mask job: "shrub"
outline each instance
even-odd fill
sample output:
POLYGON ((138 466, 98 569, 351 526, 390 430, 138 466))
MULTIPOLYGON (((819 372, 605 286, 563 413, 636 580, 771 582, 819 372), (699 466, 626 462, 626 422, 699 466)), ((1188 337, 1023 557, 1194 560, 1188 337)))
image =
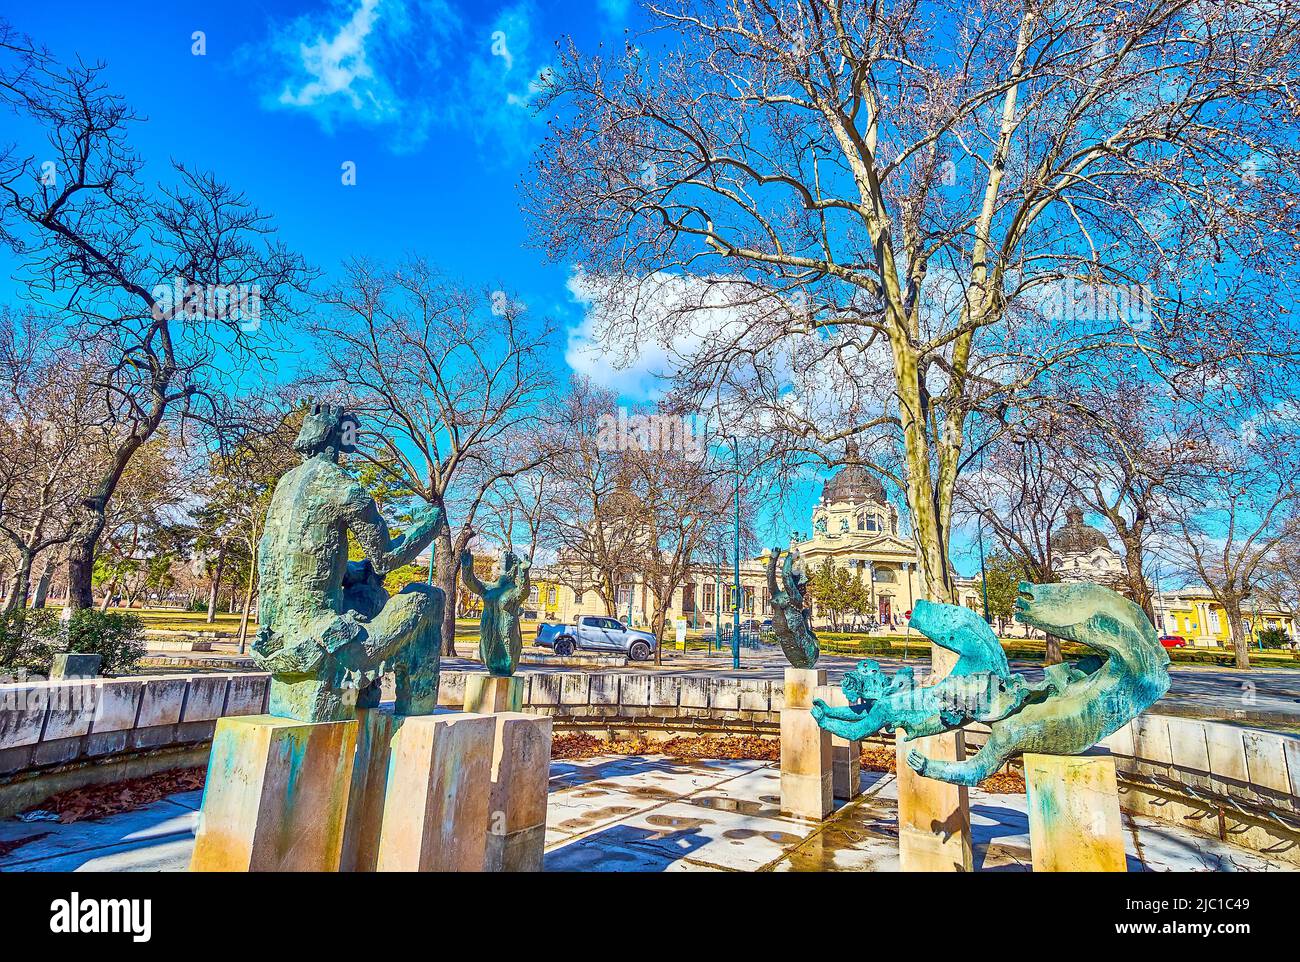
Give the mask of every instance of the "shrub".
POLYGON ((68 623, 67 651, 84 654, 98 654, 102 657, 101 671, 111 674, 124 674, 135 669, 139 660, 146 652, 142 641, 143 623, 137 615, 129 613, 107 613, 92 609, 83 609, 72 616, 68 623))
POLYGON ((50 621, 52 612, 44 609, 29 610, 20 610, 0 615, 0 674, 9 675, 22 673, 48 675, 55 649, 49 642, 49 632, 41 623, 50 621))
POLYGON ((1285 631, 1281 627, 1275 626, 1257 632, 1257 638, 1261 647, 1268 649, 1281 649, 1289 646, 1290 640, 1285 631))
POLYGON ((101 655, 101 671, 107 674, 123 674, 133 671, 146 649, 141 640, 144 624, 138 616, 128 613, 108 613, 87 609, 74 613, 68 620, 65 638, 59 609, 33 609, 13 613, 0 619, 0 670, 9 673, 25 670, 30 673, 48 675, 54 654, 61 651, 101 655))

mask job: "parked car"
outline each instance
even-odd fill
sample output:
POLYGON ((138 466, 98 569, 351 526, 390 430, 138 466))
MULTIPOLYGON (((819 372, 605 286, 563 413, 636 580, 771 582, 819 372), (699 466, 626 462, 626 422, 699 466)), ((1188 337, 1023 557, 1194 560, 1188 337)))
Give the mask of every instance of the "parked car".
POLYGON ((1167 635, 1159 638, 1160 643, 1166 648, 1180 648, 1187 647, 1187 641, 1183 636, 1171 635, 1167 635))
POLYGON ((759 626, 759 630, 765 632, 771 631, 773 628, 773 622, 771 618, 762 620, 759 626))
POLYGON ((553 649, 557 655, 565 656, 580 650, 624 652, 631 660, 644 661, 652 656, 657 642, 653 634, 647 631, 629 628, 620 621, 612 617, 583 615, 573 624, 547 623, 539 626, 536 641, 537 646, 553 649))

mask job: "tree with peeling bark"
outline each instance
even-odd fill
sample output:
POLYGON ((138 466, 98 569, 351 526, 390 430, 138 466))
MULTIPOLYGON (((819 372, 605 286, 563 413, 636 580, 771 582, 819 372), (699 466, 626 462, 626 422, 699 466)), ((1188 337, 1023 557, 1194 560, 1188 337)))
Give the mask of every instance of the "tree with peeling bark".
POLYGON ((109 505, 132 459, 165 424, 198 419, 216 424, 223 418, 235 371, 243 361, 265 359, 266 337, 312 275, 300 258, 275 240, 269 218, 215 175, 174 162, 168 181, 146 184, 144 162, 128 138, 137 119, 128 104, 105 85, 103 64, 63 66, 6 26, 0 33, 0 101, 16 119, 14 142, 0 147, 0 238, 11 243, 27 293, 42 309, 58 313, 69 338, 95 348, 106 361, 93 380, 107 452, 102 466, 76 509, 67 548, 68 603, 74 610, 91 607, 94 564, 109 505))
POLYGON ((545 79, 539 109, 555 116, 525 192, 539 236, 552 255, 579 260, 594 291, 596 334, 606 345, 655 339, 679 357, 685 393, 731 393, 788 450, 807 451, 853 436, 905 493, 917 543, 922 591, 933 601, 955 600, 948 551, 956 478, 968 462, 967 435, 973 417, 1006 418, 1058 366, 1134 361, 1161 378, 1225 377, 1245 365, 1295 358, 1295 336, 1276 309, 1297 252, 1289 239, 1299 212, 1288 183, 1295 165, 1297 37, 1286 8, 1271 2, 867 3, 832 0, 698 0, 649 4, 655 27, 613 58, 584 56, 570 43, 545 79), (830 404, 798 387, 831 381, 830 404))
POLYGON ((343 279, 326 297, 328 312, 308 326, 320 346, 320 362, 306 379, 317 391, 336 396, 361 420, 360 452, 397 485, 440 512, 440 526, 435 536, 435 582, 447 595, 442 628, 443 654, 454 655, 457 588, 461 555, 475 536, 474 518, 495 486, 535 470, 548 459, 549 449, 539 442, 540 405, 550 389, 544 362, 554 331, 550 320, 531 322, 523 305, 502 291, 477 291, 447 277, 421 257, 410 257, 391 269, 359 259, 344 264, 343 279))

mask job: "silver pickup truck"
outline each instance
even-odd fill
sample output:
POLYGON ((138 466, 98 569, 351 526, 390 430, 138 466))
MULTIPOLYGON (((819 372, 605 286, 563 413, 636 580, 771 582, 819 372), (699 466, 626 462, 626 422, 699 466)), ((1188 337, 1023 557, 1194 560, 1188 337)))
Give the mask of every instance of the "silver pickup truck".
POLYGON ((580 615, 575 624, 563 624, 545 623, 539 625, 536 641, 537 646, 553 649, 558 655, 568 655, 578 650, 605 651, 616 651, 625 653, 630 660, 648 660, 655 650, 656 640, 651 632, 635 629, 631 629, 615 618, 604 616, 580 615))

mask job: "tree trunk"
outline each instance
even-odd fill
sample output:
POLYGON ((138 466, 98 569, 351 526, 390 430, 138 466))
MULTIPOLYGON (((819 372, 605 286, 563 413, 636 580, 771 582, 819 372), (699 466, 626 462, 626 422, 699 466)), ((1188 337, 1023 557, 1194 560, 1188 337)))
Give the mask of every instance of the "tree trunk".
POLYGON ((1124 548, 1125 582, 1131 600, 1140 607, 1153 624, 1155 620, 1151 592, 1144 576, 1140 539, 1127 537, 1121 540, 1124 548))
POLYGON ((1060 638, 1049 633, 1045 633, 1046 642, 1044 664, 1048 665, 1061 664, 1064 660, 1060 644, 1060 638))
POLYGON ((435 583, 445 594, 441 631, 442 639, 442 655, 457 656, 455 640, 457 612, 457 595, 459 575, 459 555, 449 527, 444 522, 434 540, 435 556, 435 583))
POLYGON ((1246 629, 1241 609, 1240 597, 1232 596, 1221 600, 1228 622, 1230 638, 1235 652, 1235 668, 1242 670, 1249 670, 1251 666, 1249 648, 1251 639, 1250 634, 1246 629))
POLYGON ((218 602, 219 592, 223 571, 226 547, 223 540, 219 545, 216 563, 209 591, 206 618, 206 623, 210 624, 214 622, 218 602))
POLYGON ((239 645, 238 650, 241 655, 245 653, 247 634, 250 615, 256 583, 257 550, 258 546, 256 540, 253 543, 245 597, 242 613, 239 632, 239 645))
POLYGON ((53 575, 54 563, 47 561, 43 569, 36 588, 32 603, 32 608, 45 608, 49 589, 53 575))
POLYGON ((9 613, 26 608, 29 594, 33 556, 29 550, 24 549, 19 552, 19 561, 11 591, 5 605, 5 612, 9 613))

